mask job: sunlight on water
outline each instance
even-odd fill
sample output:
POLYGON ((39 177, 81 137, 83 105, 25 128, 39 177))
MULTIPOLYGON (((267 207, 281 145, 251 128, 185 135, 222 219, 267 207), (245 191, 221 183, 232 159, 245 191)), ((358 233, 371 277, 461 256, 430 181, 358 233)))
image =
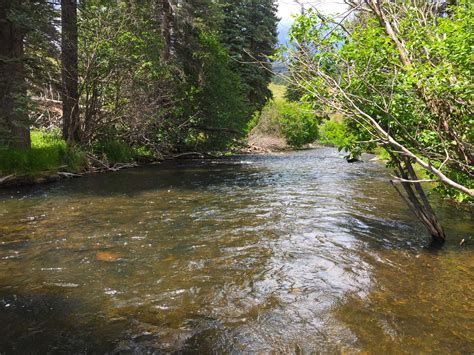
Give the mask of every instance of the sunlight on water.
POLYGON ((474 224, 472 213, 438 202, 437 209, 448 230, 449 242, 440 250, 429 249, 429 238, 388 184, 389 173, 377 161, 348 165, 334 149, 322 149, 269 156, 251 156, 226 160, 186 162, 139 168, 112 174, 93 176, 45 186, 0 192, 0 321, 2 328, 0 352, 80 352, 181 351, 204 352, 354 352, 358 351, 404 353, 410 352, 471 353, 474 349, 474 283, 473 242, 461 248, 459 242, 472 236, 474 224))

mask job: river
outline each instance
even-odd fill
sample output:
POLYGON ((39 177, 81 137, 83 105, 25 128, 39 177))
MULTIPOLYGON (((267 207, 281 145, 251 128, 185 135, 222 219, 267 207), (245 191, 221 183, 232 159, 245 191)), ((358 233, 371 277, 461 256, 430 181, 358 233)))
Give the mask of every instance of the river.
POLYGON ((469 240, 474 233, 474 216, 468 211, 462 211, 445 202, 435 200, 435 208, 447 230, 448 242, 441 249, 430 248, 430 239, 388 182, 391 173, 381 163, 367 159, 362 163, 348 164, 334 148, 318 149, 274 155, 237 157, 221 160, 173 162, 27 188, 2 190, 0 196, 0 353, 43 353, 48 352, 85 353, 142 353, 149 352, 211 353, 272 352, 287 353, 332 352, 411 353, 429 352, 448 354, 474 353, 474 241, 469 240), (469 241, 463 248, 458 245, 463 238, 469 241))

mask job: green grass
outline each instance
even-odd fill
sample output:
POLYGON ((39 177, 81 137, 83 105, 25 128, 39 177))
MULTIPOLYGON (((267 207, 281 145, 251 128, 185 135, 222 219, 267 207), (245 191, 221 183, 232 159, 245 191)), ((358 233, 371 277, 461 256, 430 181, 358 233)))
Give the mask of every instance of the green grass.
POLYGON ((94 147, 94 153, 99 156, 99 158, 103 157, 107 159, 109 163, 122 163, 129 162, 133 161, 136 156, 135 151, 125 143, 115 140, 110 140, 106 141, 97 143, 94 147))
POLYGON ((270 83, 269 85, 269 89, 270 89, 273 95, 273 100, 276 102, 286 101, 285 96, 286 90, 286 86, 273 83, 270 83))
MULTIPOLYGON (((0 176, 4 176, 12 174, 34 176, 51 173, 53 174, 59 171, 76 172, 83 170, 86 164, 85 153, 78 148, 70 148, 62 138, 59 131, 48 132, 41 130, 31 130, 31 140, 32 144, 31 149, 26 150, 18 149, 0 149, 0 176)), ((144 147, 133 148, 122 142, 115 140, 109 140, 104 142, 96 143, 93 148, 93 153, 112 164, 130 162, 140 157, 154 157, 153 153, 144 147)))
POLYGON ((95 155, 108 161, 108 162, 113 164, 118 163, 124 163, 131 162, 139 158, 154 158, 155 156, 153 152, 145 147, 141 146, 137 147, 131 147, 125 143, 117 140, 112 139, 102 142, 97 142, 94 146, 93 150, 95 155))
POLYGON ((84 154, 78 150, 73 150, 68 148, 65 141, 60 138, 59 132, 47 132, 40 130, 32 130, 31 135, 32 148, 27 150, 17 149, 0 149, 0 175, 18 174, 33 175, 37 175, 40 173, 56 172, 60 170, 69 171, 78 171, 84 165, 84 154))

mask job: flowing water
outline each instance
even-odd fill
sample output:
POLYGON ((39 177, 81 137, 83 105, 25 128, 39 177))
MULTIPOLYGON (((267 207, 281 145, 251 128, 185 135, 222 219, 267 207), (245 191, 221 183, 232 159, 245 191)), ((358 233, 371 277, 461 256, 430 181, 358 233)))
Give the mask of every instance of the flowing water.
POLYGON ((280 353, 339 352, 468 354, 474 352, 474 241, 469 240, 474 231, 473 212, 459 210, 445 202, 436 201, 436 209, 447 230, 449 241, 442 249, 429 247, 429 238, 388 182, 390 174, 379 161, 347 164, 333 148, 320 149, 270 156, 247 156, 224 160, 183 162, 144 167, 46 185, 0 192, 0 353, 137 353, 168 352, 221 353, 276 352, 280 353), (468 240, 464 248, 458 245, 462 239, 468 240))

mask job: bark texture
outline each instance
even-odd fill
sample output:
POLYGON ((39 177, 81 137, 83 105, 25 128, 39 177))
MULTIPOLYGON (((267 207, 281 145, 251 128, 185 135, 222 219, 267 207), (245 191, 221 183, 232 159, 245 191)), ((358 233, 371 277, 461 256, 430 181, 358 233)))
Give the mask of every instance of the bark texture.
POLYGON ((24 48, 23 44, 24 36, 24 32, 20 25, 14 20, 13 8, 19 8, 22 4, 23 0, 0 0, 0 108, 0 147, 21 148, 26 149, 31 147, 26 93, 25 72, 23 60, 24 48))
POLYGON ((80 132, 79 101, 78 86, 78 52, 77 45, 78 41, 77 22, 77 4, 76 0, 61 0, 62 37, 62 90, 63 112, 63 138, 70 144, 74 144, 80 142, 81 137, 80 132))

